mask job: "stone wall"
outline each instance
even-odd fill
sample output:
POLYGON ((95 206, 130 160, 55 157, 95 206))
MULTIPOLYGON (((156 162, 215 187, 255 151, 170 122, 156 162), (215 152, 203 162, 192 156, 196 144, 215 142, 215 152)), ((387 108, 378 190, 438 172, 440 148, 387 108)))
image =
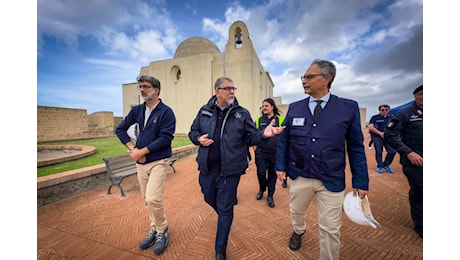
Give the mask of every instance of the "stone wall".
POLYGON ((119 125, 123 118, 121 117, 114 117, 112 112, 96 112, 88 115, 87 110, 83 109, 66 108, 43 106, 37 106, 37 143, 44 142, 71 140, 112 136, 114 136, 115 128, 119 125))
POLYGON ((114 120, 113 113, 111 112, 96 112, 89 115, 88 116, 88 131, 90 135, 103 136, 112 135, 114 132, 114 120))
POLYGON ((123 119, 123 117, 114 117, 113 119, 114 123, 114 127, 116 128, 121 122, 123 119))
POLYGON ((43 106, 37 106, 37 142, 53 141, 86 138, 88 131, 88 118, 86 110, 43 106))

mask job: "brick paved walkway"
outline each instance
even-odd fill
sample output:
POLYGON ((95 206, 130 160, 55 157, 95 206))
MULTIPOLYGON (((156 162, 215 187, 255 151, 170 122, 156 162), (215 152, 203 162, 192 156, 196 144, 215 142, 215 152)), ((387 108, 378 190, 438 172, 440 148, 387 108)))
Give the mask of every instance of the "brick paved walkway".
MULTIPOLYGON (((148 220, 135 175, 124 180, 123 186, 127 196, 122 198, 116 187, 112 189, 113 195, 106 195, 107 184, 102 186, 50 204, 37 208, 37 238, 38 244, 37 259, 214 259, 214 241, 217 216, 203 200, 197 180, 197 167, 193 155, 179 160, 175 163, 177 173, 169 173, 165 193, 165 206, 170 228, 170 238, 168 247, 162 255, 156 256, 151 248, 142 252, 137 245, 148 233, 148 220)), ((307 215, 307 229, 300 251, 293 252, 288 247, 288 241, 292 231, 288 203, 288 189, 283 189, 278 182, 274 198, 276 204, 275 208, 268 208, 266 201, 266 192, 263 200, 255 200, 258 187, 254 164, 251 164, 248 171, 241 179, 238 194, 238 204, 235 208, 235 216, 229 240, 227 255, 228 259, 319 259, 319 239, 315 203, 307 215)), ((423 259, 423 242, 412 229, 407 196, 408 185, 399 165, 399 156, 396 156, 393 166, 395 174, 377 174, 375 170, 374 150, 366 149, 370 179, 370 193, 369 197, 374 217, 383 227, 376 229, 356 225, 343 216, 341 259, 423 259)), ((348 176, 347 191, 351 190, 350 180, 348 176)))

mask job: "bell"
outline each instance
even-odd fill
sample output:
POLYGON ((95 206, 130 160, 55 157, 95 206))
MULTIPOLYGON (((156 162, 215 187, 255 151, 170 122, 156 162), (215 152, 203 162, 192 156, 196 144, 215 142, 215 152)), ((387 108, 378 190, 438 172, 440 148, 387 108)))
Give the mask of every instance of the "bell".
POLYGON ((236 43, 237 44, 242 44, 242 33, 241 32, 235 35, 236 43))

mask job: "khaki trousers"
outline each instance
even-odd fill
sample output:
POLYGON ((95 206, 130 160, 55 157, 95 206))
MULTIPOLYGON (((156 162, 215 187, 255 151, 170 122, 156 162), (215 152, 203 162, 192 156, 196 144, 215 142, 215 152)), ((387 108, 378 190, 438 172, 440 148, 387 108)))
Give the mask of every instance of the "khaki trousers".
POLYGON ((331 192, 324 186, 321 180, 301 177, 299 175, 295 180, 291 180, 290 191, 290 208, 292 224, 296 234, 301 234, 305 232, 306 228, 305 214, 313 198, 316 197, 318 216, 318 222, 320 237, 320 260, 338 260, 340 253, 340 231, 342 220, 342 210, 344 195, 344 191, 340 192, 331 192))
POLYGON ((151 229, 159 232, 163 232, 167 228, 168 224, 163 205, 163 193, 165 185, 167 173, 167 168, 169 164, 169 159, 162 159, 146 164, 137 164, 137 176, 143 198, 144 198, 149 216, 151 229))

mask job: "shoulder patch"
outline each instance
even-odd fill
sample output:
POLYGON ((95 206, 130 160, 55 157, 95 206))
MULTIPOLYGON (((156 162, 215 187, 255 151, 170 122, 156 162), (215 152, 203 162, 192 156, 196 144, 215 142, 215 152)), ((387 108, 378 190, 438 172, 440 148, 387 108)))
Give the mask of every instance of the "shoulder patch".
POLYGON ((212 116, 212 113, 208 111, 202 110, 201 113, 202 115, 211 116, 212 116))

